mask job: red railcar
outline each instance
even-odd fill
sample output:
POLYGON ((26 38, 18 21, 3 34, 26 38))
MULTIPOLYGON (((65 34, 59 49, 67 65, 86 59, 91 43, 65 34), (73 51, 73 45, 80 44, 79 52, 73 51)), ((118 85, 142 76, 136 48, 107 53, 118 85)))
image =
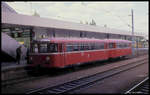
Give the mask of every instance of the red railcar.
POLYGON ((110 58, 114 58, 122 56, 126 56, 131 54, 131 43, 130 41, 122 40, 104 39, 106 40, 95 39, 91 39, 79 38, 81 39, 74 38, 70 39, 62 38, 52 38, 48 39, 42 39, 37 41, 33 41, 31 44, 31 52, 29 55, 29 64, 31 67, 38 66, 46 68, 63 68, 65 67, 79 64, 89 62, 101 60, 106 60, 110 58))

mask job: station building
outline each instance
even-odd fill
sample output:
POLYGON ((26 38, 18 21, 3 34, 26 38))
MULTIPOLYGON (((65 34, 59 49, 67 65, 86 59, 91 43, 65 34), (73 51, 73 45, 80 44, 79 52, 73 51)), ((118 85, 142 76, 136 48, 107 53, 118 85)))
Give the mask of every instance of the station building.
MULTIPOLYGON (((106 39, 119 39, 132 40, 132 33, 128 31, 110 28, 105 28, 107 27, 89 25, 77 23, 70 22, 57 20, 56 19, 44 18, 37 16, 33 16, 25 15, 17 13, 14 9, 9 6, 4 2, 2 2, 2 16, 1 20, 2 26, 2 31, 3 35, 8 36, 2 41, 6 41, 9 37, 15 41, 19 43, 15 45, 18 46, 19 44, 23 44, 24 46, 24 48, 30 47, 30 42, 33 40, 45 38, 55 37, 59 37, 72 38, 72 37, 79 38, 87 38, 106 39)), ((142 40, 144 40, 144 37, 140 35, 135 32, 134 37, 135 41, 138 43, 142 40)))

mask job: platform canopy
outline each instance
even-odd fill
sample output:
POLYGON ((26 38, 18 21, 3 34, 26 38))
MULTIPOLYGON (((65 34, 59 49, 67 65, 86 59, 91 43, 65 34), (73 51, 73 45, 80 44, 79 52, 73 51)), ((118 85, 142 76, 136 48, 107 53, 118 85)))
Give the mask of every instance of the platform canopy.
POLYGON ((2 3, 1 7, 3 12, 9 12, 13 13, 18 14, 15 10, 6 3, 4 2, 0 2, 2 3))
MULTIPOLYGON (((33 16, 24 15, 20 14, 16 14, 7 12, 2 12, 2 17, 1 19, 2 23, 2 27, 20 26, 25 27, 38 27, 49 28, 64 29, 68 29, 80 31, 98 32, 103 33, 119 34, 121 35, 131 35, 131 32, 127 31, 121 30, 110 28, 109 28, 98 26, 89 25, 77 23, 70 22, 57 20, 55 19, 45 18, 33 16)), ((141 36, 142 35, 134 34, 137 36, 141 36)))

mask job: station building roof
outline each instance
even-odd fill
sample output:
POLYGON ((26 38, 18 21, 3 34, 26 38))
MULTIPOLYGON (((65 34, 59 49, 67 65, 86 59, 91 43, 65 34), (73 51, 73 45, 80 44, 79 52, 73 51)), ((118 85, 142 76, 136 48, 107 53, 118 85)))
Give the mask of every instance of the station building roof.
MULTIPOLYGON (((7 12, 2 12, 2 19, 1 17, 2 24, 9 25, 13 25, 13 26, 15 25, 27 27, 31 27, 29 26, 35 27, 52 28, 63 29, 67 29, 81 31, 97 32, 102 33, 117 34, 124 35, 131 35, 131 32, 128 31, 115 29, 111 28, 107 28, 99 26, 96 26, 83 24, 70 22, 57 20, 55 19, 45 18, 33 16, 24 15, 22 14, 18 14, 7 12)), ((135 34, 135 36, 140 36, 142 35, 135 34)))
POLYGON ((3 2, 2 1, 2 6, 1 7, 3 12, 9 12, 13 13, 18 14, 14 9, 10 7, 7 3, 3 2))

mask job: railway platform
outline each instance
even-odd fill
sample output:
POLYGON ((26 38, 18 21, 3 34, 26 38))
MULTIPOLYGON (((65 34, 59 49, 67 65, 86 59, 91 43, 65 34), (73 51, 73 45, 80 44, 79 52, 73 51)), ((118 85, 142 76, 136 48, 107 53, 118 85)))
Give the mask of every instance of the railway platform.
POLYGON ((3 71, 17 68, 21 68, 27 66, 26 61, 27 60, 21 60, 19 65, 18 63, 17 65, 17 62, 2 62, 1 65, 1 71, 3 71))
POLYGON ((17 62, 2 62, 1 65, 1 78, 2 82, 4 80, 12 79, 18 76, 18 74, 17 76, 18 72, 21 72, 25 70, 24 68, 27 66, 26 61, 27 60, 21 60, 19 65, 18 63, 17 65, 17 62))

